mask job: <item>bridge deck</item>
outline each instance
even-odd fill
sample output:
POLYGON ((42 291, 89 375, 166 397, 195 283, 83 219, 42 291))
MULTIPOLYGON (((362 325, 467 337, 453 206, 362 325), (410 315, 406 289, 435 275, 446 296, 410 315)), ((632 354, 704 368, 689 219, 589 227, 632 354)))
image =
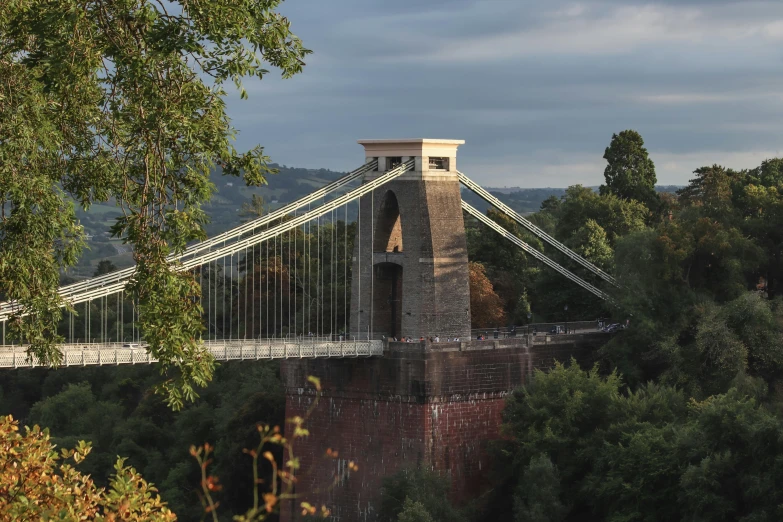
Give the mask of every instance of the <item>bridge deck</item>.
MULTIPOLYGON (((383 342, 375 340, 367 341, 331 341, 315 340, 291 341, 280 339, 255 340, 243 340, 205 341, 205 345, 217 361, 274 359, 285 358, 337 358, 383 356, 383 342)), ((60 345, 63 355, 62 366, 111 365, 128 364, 151 364, 158 361, 150 356, 143 344, 121 343, 81 343, 60 345)), ((0 345, 0 368, 41 367, 40 361, 28 357, 25 345, 0 345)))

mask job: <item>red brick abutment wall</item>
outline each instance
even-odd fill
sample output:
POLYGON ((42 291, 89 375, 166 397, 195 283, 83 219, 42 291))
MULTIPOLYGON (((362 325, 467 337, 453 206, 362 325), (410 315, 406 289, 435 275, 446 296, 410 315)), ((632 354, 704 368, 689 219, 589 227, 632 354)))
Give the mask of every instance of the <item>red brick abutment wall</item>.
POLYGON ((323 387, 316 406, 306 424, 311 436, 297 441, 294 451, 302 466, 296 489, 298 499, 283 504, 281 521, 300 520, 299 502, 307 501, 317 506, 324 504, 332 511, 332 519, 343 522, 376 520, 382 479, 403 467, 420 465, 451 474, 454 499, 462 501, 481 492, 488 465, 485 449, 487 441, 498 438, 505 397, 526 381, 535 369, 550 369, 556 361, 567 361, 573 356, 582 364, 589 364, 596 349, 608 340, 606 334, 597 334, 539 337, 534 343, 525 338, 455 343, 389 343, 383 357, 367 358, 285 360, 281 369, 286 391, 286 417, 304 416, 317 397, 313 387, 306 382, 309 375, 319 377, 323 387), (330 488, 335 476, 343 474, 352 459, 360 469, 330 488), (339 459, 324 458, 328 447, 339 452, 339 459))

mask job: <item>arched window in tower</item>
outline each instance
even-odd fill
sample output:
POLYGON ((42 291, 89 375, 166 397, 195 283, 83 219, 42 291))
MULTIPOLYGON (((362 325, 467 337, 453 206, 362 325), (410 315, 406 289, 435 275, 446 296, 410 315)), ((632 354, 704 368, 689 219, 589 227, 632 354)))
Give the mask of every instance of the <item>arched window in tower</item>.
POLYGON ((377 216, 375 233, 373 251, 378 252, 402 252, 403 248, 401 220, 397 198, 393 192, 390 190, 384 194, 380 208, 377 216))

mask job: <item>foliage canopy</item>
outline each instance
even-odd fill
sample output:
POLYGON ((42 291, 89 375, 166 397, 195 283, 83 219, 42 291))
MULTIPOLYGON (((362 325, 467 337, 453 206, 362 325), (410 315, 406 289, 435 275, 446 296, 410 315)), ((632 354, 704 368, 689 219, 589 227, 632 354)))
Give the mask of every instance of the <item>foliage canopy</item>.
POLYGON ((42 430, 37 426, 20 434, 18 423, 10 416, 0 417, 0 521, 50 520, 93 520, 97 522, 110 522, 115 520, 164 522, 177 520, 175 516, 165 505, 157 494, 156 488, 149 484, 131 467, 124 465, 124 459, 118 459, 114 467, 114 473, 108 489, 98 488, 90 477, 79 472, 69 461, 79 465, 91 452, 91 445, 82 441, 73 449, 64 448, 57 452, 47 430, 42 430))
POLYGON ((501 465, 512 467, 511 475, 517 484, 513 508, 518 520, 704 520, 776 520, 783 516, 783 497, 776 485, 782 478, 778 462, 783 446, 783 421, 761 404, 735 388, 701 401, 687 399, 683 391, 664 385, 648 384, 630 392, 615 373, 602 378, 596 370, 583 371, 572 361, 569 367, 559 364, 549 373, 536 372, 531 384, 513 394, 504 413, 507 440, 501 465))
POLYGON ((266 64, 279 68, 286 79, 302 70, 308 51, 291 32, 289 21, 275 11, 281 0, 196 0, 165 2, 154 0, 8 0, 0 11, 0 272, 0 294, 18 305, 10 333, 31 345, 30 351, 51 364, 59 363, 57 327, 63 304, 57 294, 59 270, 75 263, 84 242, 67 194, 84 206, 114 198, 123 212, 111 231, 132 245, 137 269, 128 290, 138 299, 142 332, 162 371, 172 377, 162 385, 173 408, 195 397, 195 386, 204 386, 211 378, 214 362, 200 344, 201 312, 197 297, 200 290, 193 278, 166 261, 167 255, 181 251, 189 240, 202 239, 205 215, 200 206, 214 191, 208 173, 217 165, 226 175, 243 176, 246 184, 262 184, 269 169, 261 147, 240 154, 231 143, 235 134, 225 110, 226 83, 233 83, 246 98, 243 78, 263 78, 266 64))

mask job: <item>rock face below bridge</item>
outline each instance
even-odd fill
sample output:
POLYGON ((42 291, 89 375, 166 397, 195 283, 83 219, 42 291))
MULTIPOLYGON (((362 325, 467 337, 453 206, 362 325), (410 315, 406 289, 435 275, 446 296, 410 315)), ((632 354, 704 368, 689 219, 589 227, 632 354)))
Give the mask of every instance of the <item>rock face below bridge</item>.
POLYGON ((555 360, 566 361, 573 356, 582 364, 590 364, 594 351, 607 340, 605 333, 547 337, 539 336, 535 342, 525 338, 455 343, 389 343, 384 357, 322 360, 285 360, 281 369, 286 390, 286 417, 304 416, 316 398, 313 388, 306 383, 310 374, 321 379, 323 390, 306 424, 311 436, 296 442, 295 452, 303 465, 296 492, 301 497, 283 506, 282 521, 298 520, 300 501, 329 506, 335 521, 376 521, 382 478, 404 467, 422 465, 451 475, 454 500, 461 502, 480 494, 487 483, 485 474, 489 469, 486 451, 487 442, 498 438, 502 412, 506 396, 526 381, 535 369, 551 369, 555 360), (347 470, 347 463, 352 460, 358 462, 359 470, 328 490, 334 476, 347 470), (339 451, 339 460, 324 459, 327 448, 339 451))

